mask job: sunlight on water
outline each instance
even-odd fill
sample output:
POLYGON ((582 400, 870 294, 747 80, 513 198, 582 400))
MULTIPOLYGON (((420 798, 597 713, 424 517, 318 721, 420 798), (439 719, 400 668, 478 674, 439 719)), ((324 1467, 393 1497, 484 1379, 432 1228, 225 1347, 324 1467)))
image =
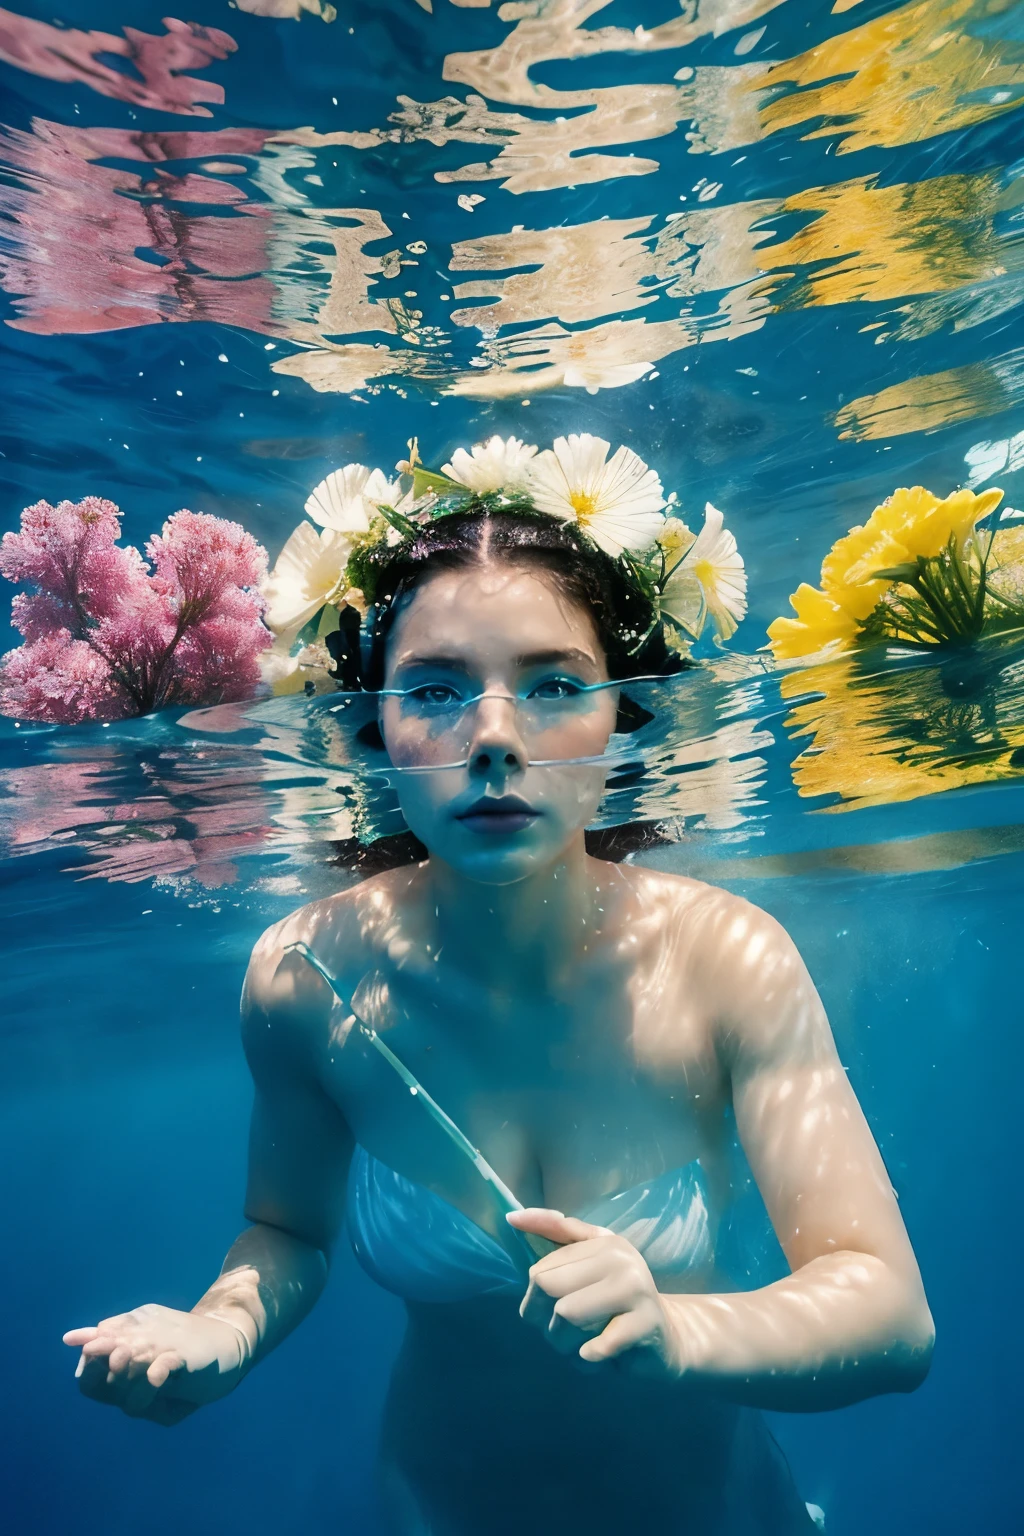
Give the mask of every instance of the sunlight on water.
MULTIPOLYGON (((1002 579, 1024 600, 1024 334, 1024 7, 1008 0, 201 0, 179 19, 151 0, 71 0, 60 12, 15 0, 0 13, 0 335, 5 365, 0 457, 4 529, 36 500, 106 496, 122 508, 125 541, 137 545, 182 505, 239 521, 276 557, 316 483, 351 460, 392 472, 415 436, 429 465, 495 432, 545 446, 561 433, 592 432, 640 453, 695 526, 706 500, 723 509, 749 571, 749 612, 725 650, 699 643, 696 667, 657 683, 629 683, 635 727, 613 737, 596 835, 643 822, 642 862, 727 885, 767 907, 798 938, 898 1191, 933 1294, 942 1344, 924 1393, 775 1426, 831 1536, 1017 1529, 1022 1511, 1011 1422, 1019 1373, 1008 1344, 1020 1265, 1016 1081, 1021 870, 1024 866, 1024 636, 1014 628, 937 652, 892 643, 776 664, 765 632, 842 536, 901 486, 1001 488, 1002 579)), ((398 1321, 346 1271, 341 1306, 321 1311, 247 1392, 167 1443, 86 1414, 56 1356, 71 1292, 85 1308, 130 1305, 164 1272, 174 1306, 193 1294, 237 1214, 249 1090, 237 1044, 236 1001, 247 954, 265 924, 356 879, 352 849, 404 831, 370 696, 344 695, 312 668, 309 693, 60 729, 0 719, 0 891, 8 940, 4 1142, 17 1247, 6 1273, 14 1352, 33 1391, 8 1398, 4 1440, 22 1476, 19 1532, 274 1531, 380 1530, 365 1480, 384 1387, 377 1342, 397 1337, 398 1321)))

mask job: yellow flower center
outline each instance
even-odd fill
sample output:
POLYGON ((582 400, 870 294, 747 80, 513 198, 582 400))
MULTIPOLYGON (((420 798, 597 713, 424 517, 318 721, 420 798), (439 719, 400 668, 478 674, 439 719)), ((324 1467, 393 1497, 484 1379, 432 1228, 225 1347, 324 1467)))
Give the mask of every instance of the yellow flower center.
POLYGON ((713 586, 715 578, 715 569, 712 563, 706 559, 702 559, 695 562, 693 569, 693 573, 696 578, 705 589, 713 586))
POLYGON ((597 498, 592 494, 581 491, 573 491, 570 495, 570 503, 580 522, 584 523, 597 512, 597 498))

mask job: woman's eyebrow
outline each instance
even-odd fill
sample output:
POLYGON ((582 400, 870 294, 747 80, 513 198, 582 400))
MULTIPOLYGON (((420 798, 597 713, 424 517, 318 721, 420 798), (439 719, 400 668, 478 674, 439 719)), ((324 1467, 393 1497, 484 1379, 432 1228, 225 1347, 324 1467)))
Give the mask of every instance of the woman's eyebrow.
POLYGON ((526 667, 568 663, 597 665, 596 658, 588 652, 572 648, 556 648, 548 650, 533 652, 519 655, 516 659, 517 666, 526 667))
POLYGON ((456 654, 440 653, 427 655, 414 654, 402 656, 398 659, 397 667, 413 667, 418 666, 428 668, 433 667, 468 672, 469 668, 464 658, 456 654))

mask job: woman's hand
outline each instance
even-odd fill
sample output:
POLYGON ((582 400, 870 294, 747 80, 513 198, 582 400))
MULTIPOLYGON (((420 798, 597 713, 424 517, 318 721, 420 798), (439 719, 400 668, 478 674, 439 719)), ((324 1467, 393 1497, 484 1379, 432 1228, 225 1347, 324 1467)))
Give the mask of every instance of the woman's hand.
POLYGON ((239 1382, 252 1352, 245 1328, 207 1314, 179 1311, 157 1304, 146 1304, 129 1312, 103 1320, 98 1326, 75 1329, 64 1335, 63 1343, 82 1350, 75 1374, 84 1395, 121 1408, 126 1414, 166 1425, 176 1424, 199 1406, 226 1395, 239 1382))
POLYGON ((523 1319, 544 1331, 547 1339, 561 1354, 576 1354, 581 1361, 598 1364, 620 1359, 624 1368, 642 1375, 678 1374, 679 1369, 669 1320, 649 1268, 640 1253, 627 1239, 601 1227, 547 1209, 533 1208, 508 1214, 507 1220, 519 1230, 539 1235, 561 1245, 531 1267, 529 1287, 519 1310, 523 1319))

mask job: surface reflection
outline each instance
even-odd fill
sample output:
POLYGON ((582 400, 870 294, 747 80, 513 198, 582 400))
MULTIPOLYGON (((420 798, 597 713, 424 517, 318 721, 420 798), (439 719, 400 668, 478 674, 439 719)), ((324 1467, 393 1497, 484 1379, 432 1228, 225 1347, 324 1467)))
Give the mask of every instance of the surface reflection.
MULTIPOLYGON (((912 343, 941 329, 968 330, 1020 304, 1019 169, 944 174, 942 152, 908 179, 879 169, 838 178, 839 155, 917 145, 1003 117, 1024 101, 1024 54, 1008 2, 924 0, 860 20, 855 6, 834 6, 826 37, 783 60, 760 55, 799 35, 782 0, 708 0, 650 25, 599 24, 611 0, 559 0, 498 6, 449 0, 414 11, 409 0, 404 29, 452 41, 453 9, 488 10, 492 45, 442 54, 437 84, 455 88, 423 102, 403 92, 380 126, 222 127, 202 134, 73 127, 36 118, 28 130, 6 130, 0 150, 13 175, 0 200, 13 225, 0 274, 18 315, 8 323, 45 334, 107 330, 164 321, 220 321, 297 344, 266 367, 327 393, 415 388, 484 400, 561 387, 594 391, 633 384, 673 354, 771 327, 780 313, 825 306, 869 306, 856 325, 880 342, 912 343), (575 218, 548 194, 640 178, 629 217, 575 218), (385 150, 397 175, 438 189, 409 215, 392 186, 388 206, 370 206, 368 180, 385 150), (795 184, 775 195, 750 197, 745 161, 767 143, 808 148, 776 157, 776 171, 795 184), (453 221, 482 217, 485 230, 453 239, 453 221), (520 223, 507 199, 526 194, 530 214, 520 223), (454 165, 462 145, 478 156, 454 165)), ((208 115, 226 88, 184 73, 230 56, 236 43, 224 32, 168 19, 163 39, 125 27, 123 36, 71 31, 3 12, 0 55, 17 67, 168 112, 208 115)), ((834 422, 838 435, 863 439, 923 430, 1002 408, 1019 398, 1019 359, 1006 357, 907 376, 841 404, 834 422)), ((317 0, 256 0, 243 8, 271 18, 332 11, 317 0)))
POLYGON ((60 27, 0 9, 0 61, 55 81, 80 83, 103 95, 152 109, 206 117, 213 115, 206 103, 223 104, 225 90, 217 83, 188 76, 186 70, 204 68, 236 51, 236 42, 224 31, 170 18, 164 20, 165 34, 155 36, 125 25, 122 36, 60 27), (107 62, 104 57, 124 61, 123 65, 107 62))
POLYGON ((993 783, 1018 777, 1024 764, 1024 638, 1018 633, 981 642, 967 650, 938 659, 874 654, 841 658, 785 675, 781 680, 782 697, 796 702, 784 725, 796 741, 808 740, 792 766, 799 794, 833 798, 832 810, 843 810, 905 800, 963 786, 993 783))

